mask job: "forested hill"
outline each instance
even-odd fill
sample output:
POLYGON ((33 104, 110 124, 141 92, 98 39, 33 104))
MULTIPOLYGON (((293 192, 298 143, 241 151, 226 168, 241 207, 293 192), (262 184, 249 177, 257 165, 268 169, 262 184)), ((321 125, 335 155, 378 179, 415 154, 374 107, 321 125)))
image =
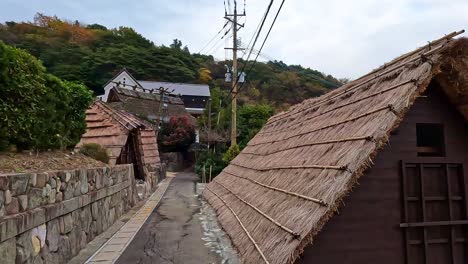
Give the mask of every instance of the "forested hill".
MULTIPOLYGON (((26 50, 41 60, 51 73, 63 79, 80 81, 89 87, 97 94, 103 93, 102 86, 116 73, 124 67, 128 68, 134 75, 138 79, 176 82, 209 83, 212 88, 219 87, 224 91, 229 91, 229 85, 224 82, 225 66, 226 62, 217 62, 210 56, 190 53, 188 47, 183 47, 181 41, 176 40, 168 46, 157 46, 131 28, 125 27, 110 29, 98 24, 84 25, 78 22, 71 22, 48 16, 37 14, 32 22, 6 22, 0 25, 0 39, 6 43, 26 50)), ((322 94, 328 90, 338 87, 340 83, 337 79, 329 75, 325 75, 318 71, 296 65, 287 65, 282 62, 275 61, 266 63, 257 63, 247 78, 248 81, 239 97, 241 101, 260 102, 270 104, 278 108, 282 108, 310 97, 322 94)))

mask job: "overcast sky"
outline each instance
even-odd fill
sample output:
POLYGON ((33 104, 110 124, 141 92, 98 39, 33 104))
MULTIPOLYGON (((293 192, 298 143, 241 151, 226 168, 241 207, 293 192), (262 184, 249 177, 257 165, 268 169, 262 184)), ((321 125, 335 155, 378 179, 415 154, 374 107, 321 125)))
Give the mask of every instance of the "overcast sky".
MULTIPOLYGON (((264 49, 264 55, 291 64, 299 64, 339 77, 356 78, 401 54, 424 44, 428 41, 453 31, 468 28, 468 0, 462 0, 317 0, 286 0, 282 11, 264 49)), ((110 28, 121 26, 130 26, 157 45, 163 44, 169 45, 174 38, 180 39, 193 52, 199 52, 215 34, 222 28, 224 12, 223 0, 139 0, 135 1, 111 0, 0 0, 0 21, 31 21, 36 12, 52 15, 89 24, 98 23, 110 28)), ((248 43, 270 0, 246 0, 246 9, 245 28, 238 32, 244 43, 248 43)), ((217 46, 215 41, 205 49, 219 59, 225 59, 224 40, 220 40, 217 46)), ((271 20, 281 1, 276 0, 270 15, 271 20)), ((238 0, 239 10, 243 11, 244 0, 238 0)), ((270 24, 270 20, 266 23, 265 32, 270 24)))

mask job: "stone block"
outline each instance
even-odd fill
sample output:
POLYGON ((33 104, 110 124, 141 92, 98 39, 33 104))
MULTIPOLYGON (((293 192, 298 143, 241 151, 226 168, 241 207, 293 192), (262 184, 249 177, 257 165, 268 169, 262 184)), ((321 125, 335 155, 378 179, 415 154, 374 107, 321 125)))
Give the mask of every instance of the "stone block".
POLYGON ((57 183, 56 188, 57 193, 61 191, 62 183, 58 177, 56 180, 56 185, 57 183))
POLYGON ((9 183, 11 192, 13 196, 24 194, 26 191, 28 186, 29 180, 31 174, 14 174, 9 176, 9 183))
POLYGON ((115 220, 115 208, 111 208, 109 212, 108 224, 109 226, 113 224, 115 220))
POLYGON ((49 179, 49 177, 48 173, 38 173, 36 179, 36 185, 35 183, 34 187, 38 188, 42 188, 45 187, 49 179))
POLYGON ((0 208, 4 207, 5 201, 5 193, 4 191, 0 191, 0 208))
POLYGON ((57 219, 53 219, 47 223, 47 232, 46 241, 48 248, 51 252, 55 252, 57 251, 59 247, 60 229, 59 220, 57 219))
POLYGON ((82 249, 86 247, 88 241, 86 232, 82 231, 80 237, 80 249, 82 249))
POLYGON ((91 206, 85 206, 87 207, 83 207, 80 211, 80 220, 79 222, 81 223, 83 231, 89 232, 90 226, 92 221, 91 212, 91 206))
POLYGON ((36 186, 37 182, 37 175, 36 173, 32 173, 30 176, 29 183, 30 187, 32 187, 36 186))
POLYGON ((94 202, 93 204, 92 202, 91 208, 92 216, 93 220, 95 220, 99 217, 99 213, 98 202, 94 202))
POLYGON ((81 230, 78 229, 80 228, 74 228, 68 235, 70 242, 71 255, 73 256, 77 254, 79 252, 80 248, 80 240, 81 230))
POLYGON ((0 222, 0 241, 3 241, 12 237, 16 236, 18 233, 17 219, 15 218, 11 218, 0 222))
POLYGON ((73 228, 73 219, 71 213, 69 214, 67 214, 62 217, 59 218, 60 232, 63 235, 69 233, 73 228))
POLYGON ((6 212, 8 215, 15 214, 19 213, 19 202, 17 197, 13 197, 11 203, 7 204, 5 208, 6 212))
POLYGON ((102 170, 96 170, 95 177, 95 186, 97 190, 98 190, 104 187, 104 174, 102 170))
POLYGON ((26 263, 33 255, 34 250, 32 242, 32 236, 30 231, 28 231, 23 233, 16 237, 16 263, 26 263))
POLYGON ((75 182, 74 187, 74 194, 73 192, 74 197, 77 197, 81 195, 81 183, 82 182, 79 181, 75 182))
POLYGON ((50 186, 51 184, 52 189, 56 189, 57 187, 57 180, 55 178, 51 178, 49 181, 50 186))
POLYGON ((7 240, 0 243, 0 259, 2 264, 15 264, 16 262, 16 238, 11 238, 7 240))
POLYGON ((10 203, 11 203, 12 199, 12 195, 10 191, 11 190, 6 190, 4 194, 5 194, 5 202, 4 202, 6 205, 10 203))
MULTIPOLYGON (((44 262, 41 257, 37 257, 33 259, 32 264, 44 264, 44 263, 44 262)), ((47 264, 49 263, 45 263, 46 264, 47 264)))
POLYGON ((21 195, 17 197, 19 202, 19 206, 20 206, 19 208, 22 213, 24 211, 27 210, 28 206, 28 196, 26 195, 21 195))
POLYGON ((31 210, 30 210, 25 213, 18 215, 16 223, 18 233, 21 233, 26 231, 34 227, 36 227, 46 222, 46 212, 44 208, 36 208, 31 210))
POLYGON ((47 227, 46 224, 43 224, 36 227, 31 230, 31 236, 33 240, 33 245, 34 251, 33 255, 35 256, 39 254, 40 250, 45 246, 46 242, 47 227), (38 240, 38 245, 35 245, 34 242, 34 238, 35 236, 38 240))
POLYGON ((39 237, 37 236, 32 236, 31 241, 32 239, 33 251, 33 256, 37 256, 40 253, 41 249, 41 241, 39 237))
POLYGON ((61 260, 65 260, 62 262, 64 263, 72 257, 71 254, 71 249, 70 240, 67 236, 63 235, 64 236, 60 236, 59 242, 60 246, 58 252, 58 253, 60 256, 61 260))
POLYGON ((63 215, 63 204, 61 203, 56 203, 54 204, 48 205, 44 207, 46 211, 47 219, 48 221, 52 219, 56 218, 62 215, 63 215))
POLYGON ((62 192, 58 192, 56 195, 56 202, 62 202, 63 200, 63 193, 62 192))
POLYGON ((57 264, 66 263, 66 261, 61 261, 60 256, 59 254, 53 253, 50 252, 47 245, 45 245, 41 251, 40 254, 45 264, 57 264))
POLYGON ((63 192, 64 194, 64 200, 68 200, 74 197, 74 187, 72 183, 70 182, 68 183, 67 183, 65 191, 63 192))
POLYGON ((56 201, 56 194, 57 194, 53 188, 48 198, 48 203, 51 204, 55 203, 56 201))
POLYGON ((66 190, 67 184, 67 183, 61 181, 60 183, 60 187, 59 190, 63 192, 66 190))
POLYGON ((78 197, 62 202, 63 206, 63 212, 64 214, 69 213, 79 208, 79 201, 80 203, 79 197, 78 197))
POLYGON ((44 203, 43 192, 42 188, 31 188, 29 192, 28 199, 28 207, 31 208, 35 208, 40 206, 44 203))
POLYGON ((69 182, 72 177, 72 175, 70 171, 61 171, 63 172, 59 172, 58 175, 60 178, 62 182, 69 182))
POLYGON ((44 200, 48 200, 49 197, 52 191, 52 187, 48 184, 46 184, 42 189, 43 192, 42 195, 44 199, 44 200))
POLYGON ((0 175, 0 190, 5 191, 9 189, 9 180, 7 176, 5 175, 0 175))
POLYGON ((88 191, 89 187, 87 174, 87 170, 85 169, 81 169, 80 171, 79 178, 80 186, 80 190, 81 194, 86 194, 88 191))

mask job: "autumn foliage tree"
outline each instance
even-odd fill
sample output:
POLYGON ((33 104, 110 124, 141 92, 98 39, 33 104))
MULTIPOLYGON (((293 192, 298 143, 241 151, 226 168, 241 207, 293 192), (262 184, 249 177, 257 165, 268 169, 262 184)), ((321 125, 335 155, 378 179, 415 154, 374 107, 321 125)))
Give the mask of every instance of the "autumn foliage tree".
POLYGON ((183 151, 187 150, 190 145, 195 141, 195 125, 191 124, 189 118, 185 116, 173 116, 168 123, 163 123, 158 134, 158 141, 159 147, 162 152, 170 152, 183 151))

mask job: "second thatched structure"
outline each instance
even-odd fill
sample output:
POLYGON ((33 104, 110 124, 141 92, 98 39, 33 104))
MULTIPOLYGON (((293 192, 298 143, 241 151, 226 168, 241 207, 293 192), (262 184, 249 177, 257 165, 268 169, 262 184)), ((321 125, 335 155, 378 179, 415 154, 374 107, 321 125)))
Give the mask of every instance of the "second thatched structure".
POLYGON ((231 238, 244 263, 347 263, 351 260, 355 263, 467 263, 466 243, 468 239, 465 227, 468 223, 467 205, 468 159, 468 39, 454 39, 460 32, 455 32, 400 57, 362 77, 318 98, 308 100, 272 117, 241 153, 205 189, 204 196, 215 209, 221 224, 231 238))

